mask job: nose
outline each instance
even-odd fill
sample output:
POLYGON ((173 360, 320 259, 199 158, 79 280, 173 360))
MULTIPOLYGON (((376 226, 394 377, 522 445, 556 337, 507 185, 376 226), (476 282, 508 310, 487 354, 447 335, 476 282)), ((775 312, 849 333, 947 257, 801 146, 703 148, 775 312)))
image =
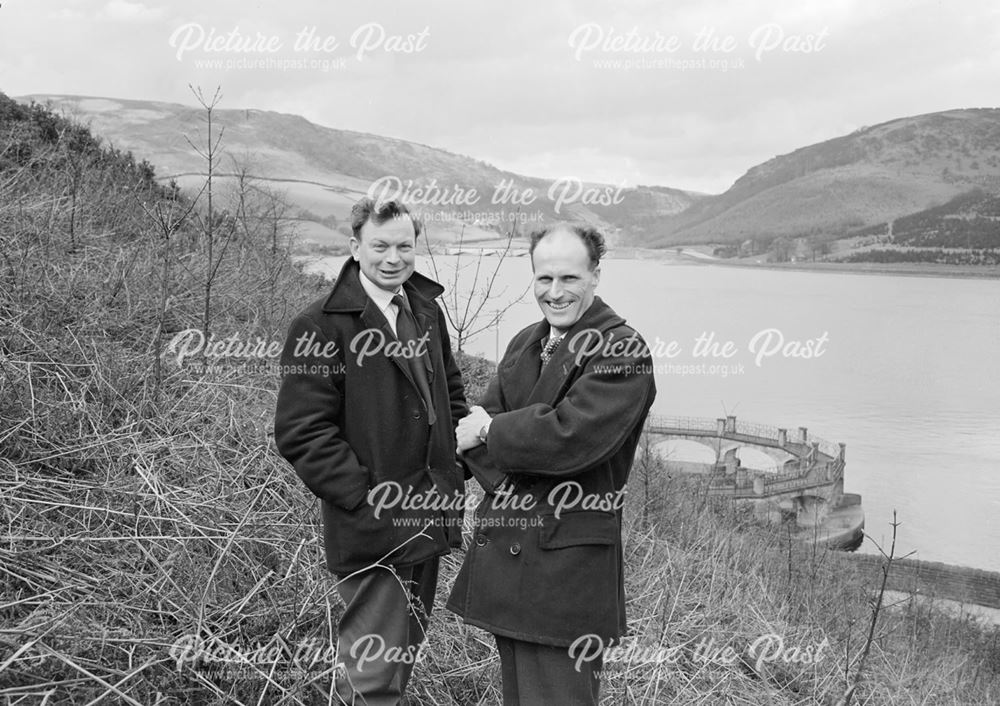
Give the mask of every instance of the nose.
POLYGON ((558 299, 563 292, 563 286, 557 280, 553 280, 550 286, 549 291, 549 297, 553 299, 558 299))
POLYGON ((394 247, 390 247, 386 252, 385 259, 388 264, 396 263, 400 260, 399 253, 398 249, 394 247))

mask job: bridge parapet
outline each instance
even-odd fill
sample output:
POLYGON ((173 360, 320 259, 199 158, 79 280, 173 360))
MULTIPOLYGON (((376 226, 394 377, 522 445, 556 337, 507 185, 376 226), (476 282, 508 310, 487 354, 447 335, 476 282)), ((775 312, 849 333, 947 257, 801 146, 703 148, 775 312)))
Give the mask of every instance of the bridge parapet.
POLYGON ((710 494, 716 496, 727 496, 737 498, 747 498, 758 499, 786 495, 802 494, 802 491, 813 489, 820 490, 829 487, 829 481, 816 479, 808 477, 779 480, 768 480, 759 476, 750 482, 746 482, 723 484, 709 486, 710 494))
POLYGON ((709 432, 713 432, 717 431, 717 420, 708 418, 692 417, 671 417, 650 415, 647 420, 647 426, 651 428, 657 427, 670 429, 700 431, 709 432))
POLYGON ((734 433, 772 440, 776 442, 780 441, 780 429, 774 426, 742 421, 736 422, 735 418, 732 418, 734 421, 732 433, 734 433))
POLYGON ((809 435, 807 427, 798 427, 798 433, 790 440, 787 428, 739 420, 733 415, 715 419, 696 417, 674 417, 651 415, 646 422, 648 430, 655 433, 668 433, 705 435, 785 448, 801 445, 806 447, 808 453, 809 447, 815 448, 822 454, 832 459, 845 457, 846 444, 834 444, 824 439, 809 435))
POLYGON ((778 495, 806 489, 829 486, 843 479, 844 462, 838 459, 815 465, 803 472, 798 471, 769 474, 750 473, 745 471, 737 473, 735 477, 716 472, 709 483, 709 489, 714 494, 731 494, 737 497, 764 497, 778 495))

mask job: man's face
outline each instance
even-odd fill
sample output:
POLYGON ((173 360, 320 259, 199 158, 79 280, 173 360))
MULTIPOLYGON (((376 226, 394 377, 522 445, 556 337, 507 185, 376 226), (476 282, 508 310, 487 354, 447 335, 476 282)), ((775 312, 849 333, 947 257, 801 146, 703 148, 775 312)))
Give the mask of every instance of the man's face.
POLYGON ((532 256, 534 275, 534 291, 536 299, 549 325, 559 333, 565 332, 583 316, 593 302, 595 290, 600 278, 600 267, 591 270, 588 252, 583 240, 570 230, 555 230, 545 235, 537 244, 532 256))
POLYGON ((351 237, 350 244, 352 255, 359 263, 361 271, 377 286, 388 291, 395 292, 414 272, 416 252, 415 245, 415 229, 408 215, 391 218, 378 226, 370 220, 362 227, 359 238, 351 237))

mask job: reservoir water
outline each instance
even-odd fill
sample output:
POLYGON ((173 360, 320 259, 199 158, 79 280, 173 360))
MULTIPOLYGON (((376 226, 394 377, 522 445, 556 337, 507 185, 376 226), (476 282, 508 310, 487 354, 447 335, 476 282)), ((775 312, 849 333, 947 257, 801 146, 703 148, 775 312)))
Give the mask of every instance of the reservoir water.
MULTIPOLYGON (((893 509, 900 523, 896 553, 916 552, 913 557, 1000 571, 1000 283, 993 280, 788 271, 679 264, 658 260, 605 259, 597 294, 628 320, 661 355, 656 357, 658 394, 653 413, 666 416, 719 417, 734 413, 738 419, 788 428, 791 436, 801 427, 830 442, 846 442, 845 491, 862 494, 867 533, 888 549, 893 509), (665 355, 672 342, 675 356, 665 355)), ((496 359, 516 331, 541 317, 530 291, 503 316, 499 327, 473 337, 464 350, 496 359)), ((493 310, 516 298, 531 281, 530 261, 524 256, 502 262, 495 290, 504 292, 486 307, 493 310)), ((472 289, 470 258, 436 257, 440 282, 451 289, 457 270, 459 292, 472 289)), ((323 258, 313 268, 336 275, 344 258, 323 258)), ((421 258, 417 270, 433 276, 429 263, 421 258)), ((860 551, 876 551, 867 540, 860 551)), ((496 258, 485 258, 492 272, 496 258)))

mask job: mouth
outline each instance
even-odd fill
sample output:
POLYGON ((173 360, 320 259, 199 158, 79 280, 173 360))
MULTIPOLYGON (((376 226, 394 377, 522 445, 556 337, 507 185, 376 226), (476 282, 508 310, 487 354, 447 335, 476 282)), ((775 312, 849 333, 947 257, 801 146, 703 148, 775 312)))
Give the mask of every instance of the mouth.
POLYGON ((384 270, 379 270, 383 277, 391 278, 396 276, 400 274, 403 270, 395 270, 391 271, 382 269, 384 270))
POLYGON ((572 302, 560 302, 558 303, 549 301, 551 302, 546 302, 548 307, 554 311, 559 312, 564 311, 571 306, 572 302))

